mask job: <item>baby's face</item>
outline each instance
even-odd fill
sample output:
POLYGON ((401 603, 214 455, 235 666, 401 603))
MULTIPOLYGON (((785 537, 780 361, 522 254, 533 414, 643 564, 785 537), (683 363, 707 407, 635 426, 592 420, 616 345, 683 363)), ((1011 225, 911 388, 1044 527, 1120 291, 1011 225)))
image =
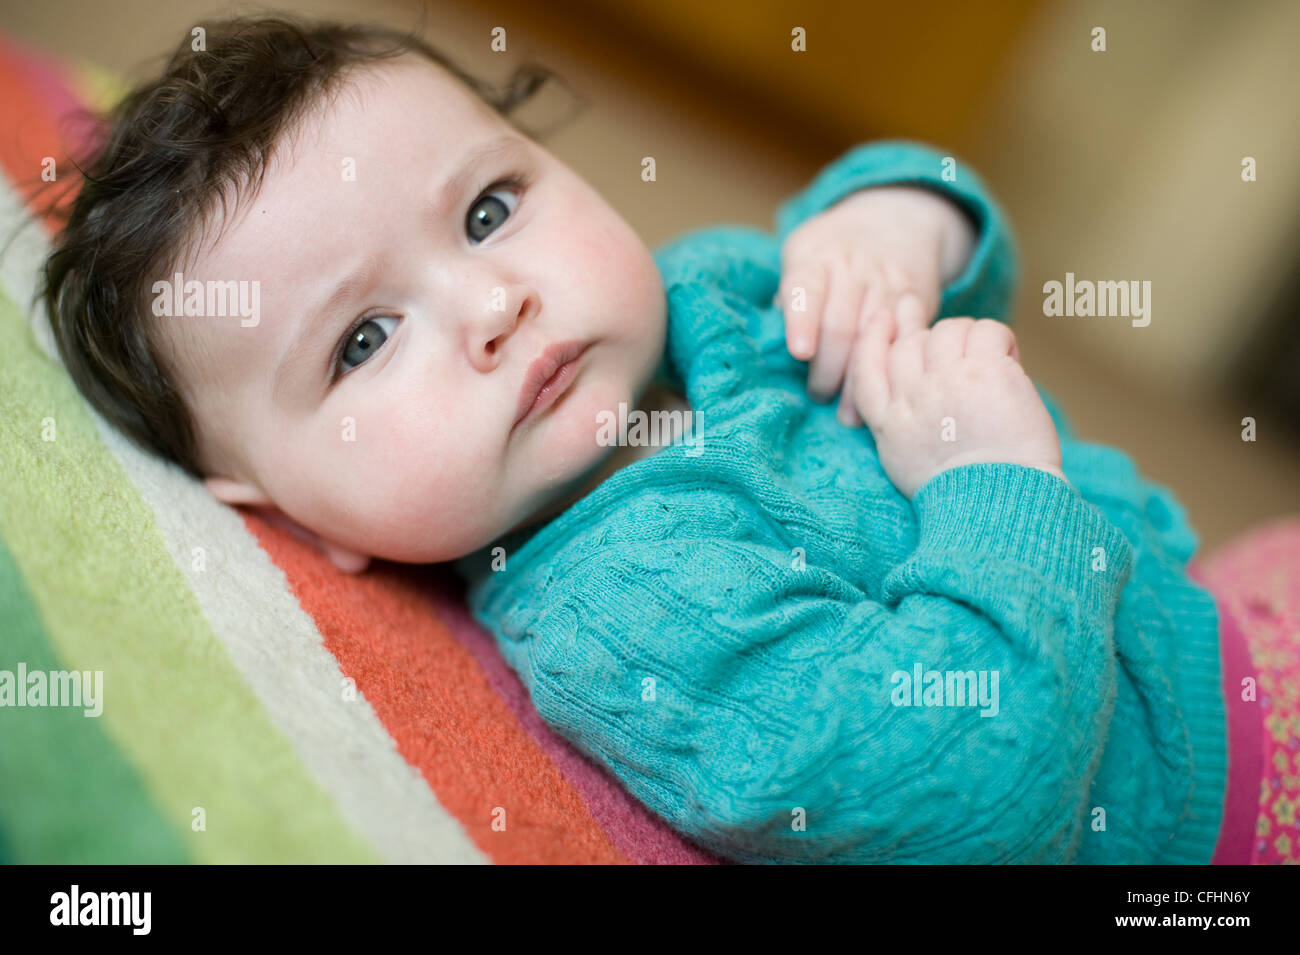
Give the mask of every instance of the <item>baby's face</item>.
POLYGON ((565 495, 611 451, 597 443, 597 413, 635 402, 651 381, 664 347, 667 299, 653 257, 634 231, 585 181, 426 60, 408 55, 353 73, 341 94, 320 107, 274 155, 261 188, 213 243, 206 241, 182 267, 185 280, 259 282, 259 322, 233 317, 162 317, 165 341, 198 424, 213 493, 232 503, 270 504, 335 545, 367 555, 417 563, 450 560, 476 550, 565 495), (516 422, 528 368, 551 345, 576 341, 586 344, 568 388, 550 407, 516 422), (518 176, 522 185, 493 185, 518 176))

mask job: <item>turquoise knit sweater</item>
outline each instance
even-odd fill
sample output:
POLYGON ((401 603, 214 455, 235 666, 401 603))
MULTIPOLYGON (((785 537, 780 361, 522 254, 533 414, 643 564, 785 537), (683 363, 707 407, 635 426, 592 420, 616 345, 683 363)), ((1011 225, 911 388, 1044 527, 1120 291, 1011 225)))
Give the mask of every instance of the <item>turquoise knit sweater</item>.
POLYGON ((1015 247, 1001 212, 969 168, 944 182, 940 154, 917 142, 883 141, 854 147, 780 207, 775 234, 737 225, 693 230, 655 252, 669 302, 668 338, 661 374, 688 397, 702 442, 673 445, 622 469, 545 525, 510 534, 458 562, 472 612, 490 631, 548 724, 614 773, 635 797, 697 843, 727 858, 748 862, 1105 863, 1207 863, 1215 846, 1225 796, 1226 744, 1215 603, 1184 572, 1198 542, 1170 491, 1144 480, 1124 452, 1075 439, 1056 405, 1044 395, 1061 436, 1065 481, 1037 469, 1008 464, 973 464, 941 472, 908 501, 887 479, 868 428, 847 429, 806 393, 807 366, 786 351, 783 317, 773 305, 783 240, 796 226, 859 188, 891 183, 921 184, 959 203, 979 226, 979 243, 964 274, 944 289, 939 315, 1009 318, 1016 275, 1015 247), (505 568, 489 569, 494 546, 505 547, 505 568))

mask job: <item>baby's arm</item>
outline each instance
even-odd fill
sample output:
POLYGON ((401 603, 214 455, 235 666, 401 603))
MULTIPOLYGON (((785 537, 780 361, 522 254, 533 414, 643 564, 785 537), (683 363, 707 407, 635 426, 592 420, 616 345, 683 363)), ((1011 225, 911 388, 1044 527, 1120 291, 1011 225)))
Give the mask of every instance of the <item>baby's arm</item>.
MULTIPOLYGON (((607 764, 637 798, 705 847, 739 861, 1053 863, 1070 862, 1084 831, 1091 782, 1107 735, 1116 681, 1113 642, 1115 609, 1134 557, 1123 532, 1059 480, 1034 469, 983 463, 947 471, 919 491, 914 504, 921 524, 916 548, 868 594, 817 564, 818 554, 843 545, 801 525, 782 532, 807 552, 806 563, 772 541, 770 519, 734 498, 691 487, 692 514, 722 514, 715 527, 701 515, 688 538, 656 523, 658 507, 634 540, 614 538, 549 567, 551 611, 521 617, 507 646, 540 714, 582 749, 607 764), (992 696, 977 704, 931 698, 930 680, 907 688, 918 670, 947 680, 970 673, 992 696)), ((665 522, 688 502, 666 497, 665 522)))

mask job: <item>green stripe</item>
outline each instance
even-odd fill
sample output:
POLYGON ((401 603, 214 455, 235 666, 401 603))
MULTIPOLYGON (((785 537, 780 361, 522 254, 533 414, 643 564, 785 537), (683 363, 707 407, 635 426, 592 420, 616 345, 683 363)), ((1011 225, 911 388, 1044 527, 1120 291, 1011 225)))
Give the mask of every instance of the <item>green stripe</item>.
POLYGON ((11 841, 7 835, 1 819, 0 822, 0 865, 9 865, 14 864, 18 861, 14 856, 13 852, 10 848, 11 841))
MULTIPOLYGON (((0 537, 7 542, 55 653, 68 669, 104 671, 104 713, 97 721, 140 775, 168 824, 180 832, 190 857, 201 862, 379 862, 376 851, 341 818, 337 809, 274 725, 209 626, 185 578, 170 556, 149 507, 98 434, 88 411, 64 370, 42 354, 16 305, 0 294, 0 332, 6 351, 0 376, 0 537), (192 831, 192 811, 200 806, 206 813, 206 831, 192 831), (46 419, 54 419, 56 440, 42 439, 46 419)), ((194 546, 204 543, 198 528, 194 546)))
MULTIPOLYGON (((153 863, 172 864, 189 862, 181 834, 159 812, 142 781, 103 731, 99 718, 85 716, 83 709, 50 706, 30 707, 0 707, 0 852, 5 862, 55 864, 153 863)), ((28 672, 66 669, 48 642, 8 550, 0 540, 0 620, 4 620, 0 651, 0 669, 17 675, 20 660, 28 672)))

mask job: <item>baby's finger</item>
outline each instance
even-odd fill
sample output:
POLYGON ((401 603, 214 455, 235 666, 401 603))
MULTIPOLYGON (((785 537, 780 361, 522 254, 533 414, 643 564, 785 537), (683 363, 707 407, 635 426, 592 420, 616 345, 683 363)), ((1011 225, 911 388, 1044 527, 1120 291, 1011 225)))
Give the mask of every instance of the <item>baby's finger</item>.
POLYGON ((973 320, 965 351, 969 355, 983 355, 994 356, 1009 355, 1019 362, 1019 354, 1014 333, 1010 328, 1003 323, 992 319, 973 320))
POLYGON ((857 333, 859 312, 864 292, 861 280, 842 270, 836 270, 831 273, 826 307, 821 319, 821 335, 817 353, 809 366, 808 392, 816 401, 829 401, 840 388, 848 364, 849 352, 857 333))
POLYGON ((914 330, 900 336, 889 349, 888 361, 891 392, 895 397, 910 390, 913 384, 925 374, 924 350, 926 343, 932 332, 928 330, 914 330))
POLYGON ((858 328, 859 338, 867 328, 870 321, 882 308, 887 299, 888 287, 881 273, 870 268, 862 276, 865 286, 865 294, 859 311, 858 328))
POLYGON ((888 290, 881 273, 875 269, 869 269, 861 275, 866 284, 864 297, 859 312, 855 340, 850 352, 849 361, 844 378, 840 406, 836 418, 849 427, 858 427, 864 423, 855 394, 854 370, 858 362, 858 357, 862 352, 863 335, 872 317, 876 315, 885 294, 888 290))
POLYGON ((866 423, 874 428, 880 421, 892 397, 888 371, 887 357, 896 336, 897 326, 892 316, 882 312, 872 317, 855 347, 850 374, 853 380, 853 393, 857 409, 866 423))
MULTIPOLYGON (((856 393, 856 369, 864 352, 865 334, 879 311, 878 306, 882 298, 883 283, 876 274, 868 285, 859 314, 856 337, 851 350, 842 389, 840 406, 837 412, 837 418, 848 427, 857 427, 864 423, 856 393)), ((895 325, 891 325, 892 319, 888 319, 884 327, 886 338, 886 348, 895 325)))
POLYGON ((851 347, 846 371, 844 378, 837 415, 837 419, 847 427, 854 428, 863 423, 856 407, 854 393, 854 369, 857 358, 862 349, 862 340, 860 336, 851 347))
POLYGON ((911 331, 929 328, 937 312, 937 299, 932 295, 928 295, 918 290, 916 286, 908 284, 893 288, 883 297, 881 307, 888 310, 895 316, 901 334, 906 334, 911 331))
POLYGON ((789 272, 783 277, 776 298, 785 318, 787 346, 792 356, 803 361, 810 360, 816 352, 825 300, 827 278, 824 266, 818 263, 802 266, 789 272))
POLYGON ((932 370, 962 358, 968 353, 968 340, 976 323, 974 319, 967 317, 946 318, 939 322, 930 330, 929 337, 925 347, 925 366, 932 370))
POLYGON ((915 290, 909 290, 900 296, 896 306, 900 327, 908 329, 917 328, 923 329, 930 327, 937 312, 938 304, 934 297, 915 290))

